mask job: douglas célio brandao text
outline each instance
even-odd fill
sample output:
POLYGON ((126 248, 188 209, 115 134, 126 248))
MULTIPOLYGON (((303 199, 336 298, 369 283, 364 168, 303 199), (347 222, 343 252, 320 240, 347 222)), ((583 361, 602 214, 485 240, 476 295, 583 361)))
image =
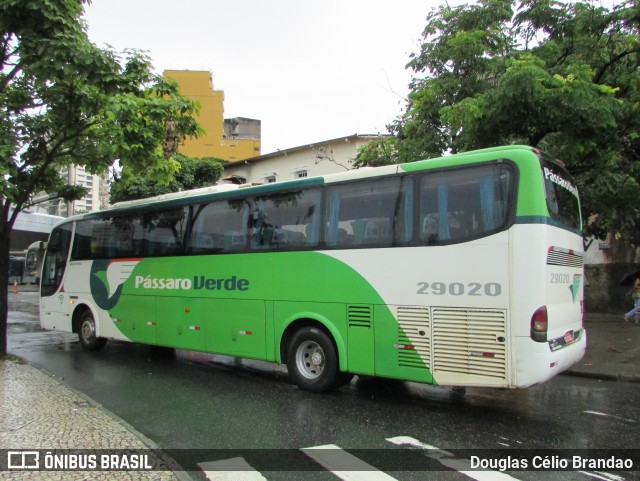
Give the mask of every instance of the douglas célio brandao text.
POLYGON ((588 457, 577 455, 562 457, 555 455, 534 455, 530 456, 522 456, 490 457, 470 456, 471 469, 489 469, 502 471, 513 470, 537 469, 542 470, 569 470, 592 469, 604 469, 633 470, 635 464, 633 459, 614 456, 610 456, 601 458, 595 457, 588 457))

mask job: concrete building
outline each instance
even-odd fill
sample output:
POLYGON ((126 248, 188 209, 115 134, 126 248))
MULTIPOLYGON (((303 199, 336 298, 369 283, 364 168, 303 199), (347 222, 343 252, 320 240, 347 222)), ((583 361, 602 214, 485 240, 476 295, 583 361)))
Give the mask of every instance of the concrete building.
POLYGON ((373 140, 385 136, 375 135, 361 135, 355 134, 348 136, 282 150, 237 162, 230 162, 225 165, 224 180, 228 182, 245 183, 269 183, 323 175, 351 170, 357 153, 357 149, 373 140))
POLYGON ((68 185, 78 185, 87 188, 87 195, 69 205, 60 199, 46 200, 49 194, 41 193, 34 196, 34 202, 37 202, 38 209, 51 215, 67 217, 67 216, 80 213, 97 211, 108 206, 109 180, 107 174, 99 175, 92 174, 87 171, 81 166, 70 166, 62 170, 59 174, 67 180, 68 185))
POLYGON ((184 143, 179 149, 180 153, 192 158, 213 157, 233 162, 260 155, 261 124, 259 120, 242 118, 224 119, 224 91, 214 90, 211 72, 205 71, 173 70, 165 70, 164 77, 177 81, 182 95, 197 100, 200 104, 200 113, 196 118, 206 133, 198 138, 187 138, 184 143))
POLYGON ((110 206, 110 183, 109 174, 110 173, 106 172, 99 176, 99 192, 98 196, 99 198, 100 210, 104 209, 110 206))

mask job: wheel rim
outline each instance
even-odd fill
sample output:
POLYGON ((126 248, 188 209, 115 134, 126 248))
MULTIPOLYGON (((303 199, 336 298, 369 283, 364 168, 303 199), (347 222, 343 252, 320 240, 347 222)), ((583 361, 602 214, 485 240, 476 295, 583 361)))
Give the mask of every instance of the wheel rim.
POLYGON ((82 324, 81 328, 81 332, 82 338, 85 342, 91 341, 95 336, 95 327, 93 321, 90 319, 85 319, 82 324))
POLYGON ((313 341, 308 341, 301 344, 298 348, 295 355, 297 368, 301 375, 308 379, 316 379, 322 375, 325 367, 325 354, 321 346, 317 343, 313 341))

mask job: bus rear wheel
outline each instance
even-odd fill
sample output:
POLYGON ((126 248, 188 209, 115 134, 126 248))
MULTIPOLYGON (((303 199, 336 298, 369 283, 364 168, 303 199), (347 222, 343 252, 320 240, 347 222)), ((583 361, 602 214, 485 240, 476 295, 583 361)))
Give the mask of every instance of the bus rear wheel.
POLYGON ((107 339, 96 336, 96 327, 94 318, 90 311, 85 311, 82 315, 79 326, 78 337, 82 348, 88 351, 97 351, 103 348, 106 343, 107 339))
POLYGON ((312 327, 305 327, 295 332, 289 344, 287 354, 287 369, 292 382, 302 389, 314 392, 323 392, 334 388, 339 375, 338 368, 338 360, 335 346, 327 334, 318 328, 312 327))

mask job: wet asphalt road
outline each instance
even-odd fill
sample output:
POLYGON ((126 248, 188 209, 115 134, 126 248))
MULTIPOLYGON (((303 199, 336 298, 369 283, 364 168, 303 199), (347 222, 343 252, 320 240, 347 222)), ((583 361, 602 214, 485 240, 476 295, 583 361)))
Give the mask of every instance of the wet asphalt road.
MULTIPOLYGON (((37 313, 37 293, 24 292, 15 297, 9 323, 9 351, 63 380, 69 386, 89 396, 123 419, 164 449, 179 449, 171 454, 186 467, 207 459, 193 459, 211 454, 189 450, 218 449, 298 449, 332 443, 346 449, 390 449, 389 437, 408 436, 442 449, 627 449, 640 447, 640 385, 560 376, 543 385, 520 391, 469 389, 465 392, 404 382, 361 380, 357 378, 349 385, 333 393, 320 395, 304 392, 289 384, 285 370, 270 364, 111 341, 100 353, 83 352, 73 335, 40 331, 37 313)), ((519 472, 511 473, 514 479, 594 479, 593 475, 576 472, 519 472)), ((453 470, 434 477, 423 477, 425 473, 402 473, 397 479, 470 479, 453 470)), ((296 473, 273 473, 267 479, 296 479, 296 473)), ((335 479, 328 472, 313 473, 313 479, 335 479)), ((637 473, 621 473, 622 479, 637 479, 637 473)))

